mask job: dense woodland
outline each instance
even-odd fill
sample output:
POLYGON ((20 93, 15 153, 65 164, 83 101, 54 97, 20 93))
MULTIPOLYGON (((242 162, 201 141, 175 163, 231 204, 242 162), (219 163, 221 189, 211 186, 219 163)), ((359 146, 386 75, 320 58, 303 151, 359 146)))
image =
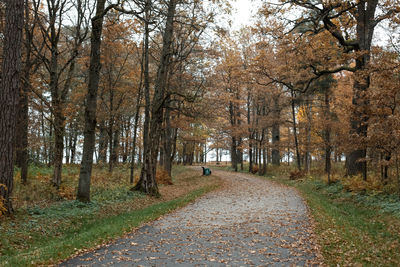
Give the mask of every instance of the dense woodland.
POLYGON ((324 0, 281 0, 273 4, 263 1, 253 25, 236 31, 230 30, 222 14, 229 14, 229 2, 188 0, 141 0, 117 1, 95 0, 2 0, 0 4, 1 59, 2 63, 0 102, 0 214, 12 214, 13 185, 18 182, 29 186, 29 168, 40 164, 52 167, 52 178, 47 182, 57 189, 63 184, 62 168, 67 164, 80 164, 76 199, 89 203, 92 165, 104 167, 111 173, 116 166, 123 164, 130 166, 130 181, 132 189, 156 196, 159 192, 156 179, 157 171, 164 170, 170 177, 173 164, 206 163, 214 153, 219 162, 223 153, 228 152, 234 171, 246 168, 250 172, 265 175, 272 165, 293 165, 298 170, 291 172, 293 178, 306 175, 312 167, 323 170, 328 183, 343 178, 374 182, 380 189, 391 193, 400 192, 400 89, 400 5, 399 1, 357 0, 346 1, 324 0), (344 171, 333 171, 334 162, 344 171), (21 179, 14 179, 17 169, 21 179))

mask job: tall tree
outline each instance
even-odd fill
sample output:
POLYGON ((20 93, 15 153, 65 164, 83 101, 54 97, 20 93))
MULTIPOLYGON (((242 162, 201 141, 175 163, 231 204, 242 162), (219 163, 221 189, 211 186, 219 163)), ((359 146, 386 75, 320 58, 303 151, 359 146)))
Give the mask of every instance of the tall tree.
MULTIPOLYGON (((46 0, 46 10, 42 13, 40 9, 34 11, 42 15, 40 26, 41 33, 46 49, 46 51, 36 49, 36 55, 41 58, 44 66, 47 72, 45 80, 48 81, 48 90, 50 91, 51 101, 47 104, 50 108, 54 133, 53 163, 54 167, 52 183, 57 189, 61 183, 64 142, 66 114, 65 115, 66 104, 70 91, 75 69, 76 61, 80 51, 81 46, 85 39, 88 32, 88 27, 85 17, 88 5, 88 0, 78 0, 74 1, 60 0, 46 0), (67 15, 71 10, 75 11, 75 19, 73 27, 68 27, 64 25, 67 15)), ((40 7, 40 0, 34 0, 34 7, 40 7)))
POLYGON ((6 23, 4 35, 3 56, 1 79, 0 106, 0 206, 5 207, 5 213, 10 213, 13 211, 12 204, 10 197, 13 189, 14 160, 14 153, 16 118, 16 113, 17 109, 20 85, 21 65, 21 54, 22 34, 24 19, 24 0, 6 0, 6 23))
MULTIPOLYGON (((28 174, 28 143, 29 109, 28 105, 29 101, 29 96, 31 85, 31 78, 34 65, 36 65, 35 69, 39 68, 39 65, 33 53, 33 39, 37 24, 37 14, 31 11, 31 1, 25 0, 25 6, 24 13, 25 17, 24 30, 24 45, 23 66, 22 85, 20 91, 20 96, 18 108, 18 116, 16 132, 16 139, 20 141, 16 143, 16 165, 21 168, 21 179, 22 183, 26 183, 28 174)), ((38 8, 35 6, 34 10, 38 8)))
POLYGON ((135 190, 144 192, 148 194, 158 196, 159 194, 158 187, 156 181, 156 176, 157 160, 159 148, 159 144, 161 135, 161 127, 163 120, 163 112, 165 100, 165 94, 167 82, 167 77, 170 65, 171 50, 171 46, 173 39, 173 26, 176 9, 177 0, 170 0, 168 2, 166 23, 163 34, 163 41, 162 50, 155 83, 154 94, 151 105, 151 109, 149 113, 149 109, 148 89, 145 84, 145 99, 146 103, 145 108, 145 126, 148 125, 148 133, 144 132, 144 141, 143 145, 144 149, 144 158, 140 178, 138 182, 133 189, 135 190))
POLYGON ((106 8, 105 5, 106 0, 98 0, 97 3, 95 16, 91 19, 92 25, 91 37, 90 38, 91 44, 90 61, 89 74, 88 91, 86 95, 85 106, 85 115, 84 138, 82 160, 81 164, 77 196, 77 200, 84 202, 90 202, 90 192, 91 176, 93 161, 93 156, 95 145, 96 111, 97 105, 97 94, 99 85, 101 64, 100 59, 101 55, 100 54, 101 40, 104 17, 108 10, 112 9, 116 5, 111 5, 106 8))
POLYGON ((366 96, 368 92, 371 77, 368 71, 371 55, 371 47, 375 29, 381 21, 392 18, 400 11, 398 1, 361 0, 353 1, 326 1, 320 2, 291 0, 286 2, 303 9, 303 18, 297 21, 296 27, 308 28, 312 32, 319 33, 328 32, 342 49, 342 54, 348 54, 353 53, 353 58, 355 61, 355 66, 351 68, 347 62, 340 67, 333 69, 326 69, 322 66, 313 66, 315 74, 332 73, 345 69, 354 71, 356 76, 354 81, 353 90, 353 111, 350 120, 351 129, 350 134, 359 146, 348 154, 346 166, 348 175, 362 174, 365 180, 367 177, 366 148, 364 145, 367 135, 368 127, 368 100, 366 96))

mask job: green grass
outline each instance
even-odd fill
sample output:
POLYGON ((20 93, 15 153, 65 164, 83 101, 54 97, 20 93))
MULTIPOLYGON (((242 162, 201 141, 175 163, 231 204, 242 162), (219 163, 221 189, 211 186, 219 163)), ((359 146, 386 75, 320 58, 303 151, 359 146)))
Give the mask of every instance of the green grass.
MULTIPOLYGON (((54 263, 71 255, 75 252, 84 249, 94 247, 105 242, 121 236, 125 233, 144 223, 155 219, 173 210, 183 206, 194 200, 198 197, 214 189, 214 185, 195 190, 184 196, 170 201, 158 203, 142 209, 127 212, 93 221, 88 216, 82 215, 79 221, 80 226, 57 233, 53 237, 49 237, 44 240, 40 239, 29 247, 25 249, 8 251, 7 255, 0 255, 0 266, 22 266, 44 264, 54 263)), ((97 204, 84 205, 80 208, 91 210, 97 204)))
POLYGON ((326 263, 331 266, 339 264, 347 266, 360 264, 366 266, 370 265, 379 266, 398 266, 400 263, 400 234, 399 230, 400 221, 396 214, 377 207, 368 205, 359 195, 344 192, 339 184, 327 185, 319 181, 311 180, 302 181, 294 184, 301 192, 308 204, 311 212, 316 222, 316 230, 326 263))

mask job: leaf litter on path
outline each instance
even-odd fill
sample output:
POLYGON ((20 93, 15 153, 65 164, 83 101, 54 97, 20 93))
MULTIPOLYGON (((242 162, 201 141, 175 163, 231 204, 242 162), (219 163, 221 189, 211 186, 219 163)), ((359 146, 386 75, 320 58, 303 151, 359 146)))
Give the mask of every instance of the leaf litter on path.
POLYGON ((80 265, 99 266, 214 266, 275 266, 320 265, 321 261, 318 246, 314 240, 312 226, 306 207, 296 190, 267 180, 240 173, 233 173, 221 171, 212 172, 224 180, 224 185, 222 189, 204 196, 195 202, 154 222, 148 224, 127 236, 104 248, 66 261, 60 266, 76 266, 80 265))

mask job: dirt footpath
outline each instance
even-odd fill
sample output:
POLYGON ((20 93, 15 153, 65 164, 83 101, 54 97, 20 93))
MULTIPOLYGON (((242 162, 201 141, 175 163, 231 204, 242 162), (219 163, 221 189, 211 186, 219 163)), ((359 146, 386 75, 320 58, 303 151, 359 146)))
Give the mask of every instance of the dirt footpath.
POLYGON ((152 223, 146 225, 124 238, 98 250, 64 262, 61 266, 167 266, 288 266, 318 265, 317 255, 318 251, 313 239, 311 224, 307 213, 307 209, 297 192, 293 189, 269 181, 245 174, 220 171, 214 170, 213 174, 222 178, 224 182, 223 188, 201 198, 194 203, 187 206, 152 223))

